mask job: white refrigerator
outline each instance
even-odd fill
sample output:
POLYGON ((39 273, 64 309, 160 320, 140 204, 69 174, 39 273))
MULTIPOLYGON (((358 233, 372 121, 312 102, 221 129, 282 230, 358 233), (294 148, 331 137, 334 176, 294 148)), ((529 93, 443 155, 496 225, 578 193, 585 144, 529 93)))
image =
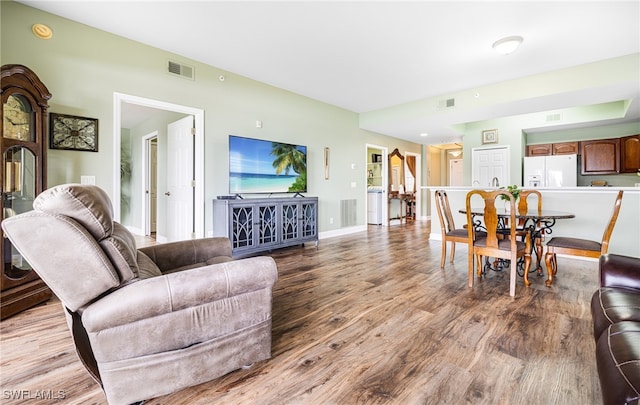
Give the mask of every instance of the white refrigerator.
POLYGON ((523 187, 577 187, 577 173, 578 167, 576 154, 570 155, 537 156, 535 157, 524 157, 523 183, 523 187))

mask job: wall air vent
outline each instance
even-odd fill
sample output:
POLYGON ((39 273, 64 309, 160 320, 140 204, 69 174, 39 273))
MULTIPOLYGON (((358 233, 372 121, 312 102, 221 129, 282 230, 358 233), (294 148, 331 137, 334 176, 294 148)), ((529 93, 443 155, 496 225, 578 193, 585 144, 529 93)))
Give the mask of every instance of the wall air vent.
POLYGON ((551 114, 548 114, 546 117, 546 122, 557 122, 562 120, 562 114, 560 113, 555 113, 551 114))
POLYGON ((188 79, 194 80, 194 67, 176 62, 172 61, 168 61, 168 73, 188 79))
POLYGON ((453 98, 449 98, 451 99, 438 100, 437 105, 438 108, 441 109, 450 108, 455 107, 455 99, 453 98))
POLYGON ((357 225, 357 199, 346 199, 344 200, 340 200, 340 208, 341 222, 341 226, 353 226, 357 225))

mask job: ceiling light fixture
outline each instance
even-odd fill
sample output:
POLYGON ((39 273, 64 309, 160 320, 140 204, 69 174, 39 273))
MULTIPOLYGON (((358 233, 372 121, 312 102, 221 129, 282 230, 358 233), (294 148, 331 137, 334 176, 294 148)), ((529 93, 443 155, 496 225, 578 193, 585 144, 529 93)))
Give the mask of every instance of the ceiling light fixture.
POLYGON ((37 23, 32 26, 32 31, 35 36, 40 39, 51 39, 53 35, 51 28, 44 24, 38 23, 37 23))
POLYGON ((450 150, 448 153, 454 157, 459 157, 462 153, 462 151, 460 150, 450 150))
POLYGON ((429 135, 426 133, 421 133, 420 136, 422 137, 426 137, 429 135))
POLYGON ((520 36, 510 36, 501 39, 495 42, 492 46, 494 50, 498 53, 502 55, 507 55, 513 53, 520 45, 523 41, 523 38, 520 36))

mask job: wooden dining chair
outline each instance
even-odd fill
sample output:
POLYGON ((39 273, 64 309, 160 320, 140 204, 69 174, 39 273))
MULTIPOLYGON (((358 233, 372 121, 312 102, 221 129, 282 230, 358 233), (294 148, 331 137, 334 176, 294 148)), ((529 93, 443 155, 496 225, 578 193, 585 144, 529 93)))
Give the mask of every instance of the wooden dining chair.
POLYGON ((441 268, 444 268, 447 246, 447 242, 451 243, 450 263, 453 263, 455 254, 455 243, 462 243, 467 244, 469 240, 469 233, 467 229, 463 228, 456 228, 453 217, 451 212, 447 194, 444 190, 435 190, 435 201, 439 218, 442 238, 441 268))
POLYGON ((469 287, 473 287, 474 277, 474 262, 478 265, 477 276, 482 278, 483 272, 482 258, 486 256, 510 261, 510 277, 509 292, 510 296, 515 296, 515 291, 518 259, 524 258, 524 275, 528 274, 531 262, 530 252, 531 248, 530 234, 526 233, 524 242, 518 240, 516 236, 516 226, 510 228, 506 238, 500 236, 499 228, 502 224, 498 219, 495 203, 497 198, 503 195, 509 197, 510 209, 509 220, 511 224, 516 224, 516 213, 514 197, 507 191, 503 190, 486 191, 480 190, 471 190, 466 197, 466 203, 467 225, 470 230, 468 242, 469 246, 468 252, 468 275, 469 287), (486 231, 486 236, 477 236, 473 217, 471 203, 472 199, 476 194, 484 200, 483 218, 486 231))
MULTIPOLYGON (((544 236, 544 232, 541 228, 539 222, 530 225, 535 227, 533 230, 523 228, 527 225, 526 220, 521 218, 518 222, 517 232, 519 236, 523 236, 525 232, 531 232, 532 242, 536 254, 537 264, 537 271, 540 276, 542 273, 542 268, 540 264, 543 254, 542 240, 544 236)), ((534 195, 537 200, 537 212, 542 213, 542 195, 540 191, 531 189, 529 190, 521 190, 518 202, 518 213, 525 214, 529 209, 528 199, 534 195)), ((525 277, 525 282, 528 286, 528 277, 525 277)))
POLYGON ((612 214, 600 242, 586 239, 567 237, 552 237, 546 245, 547 249, 545 256, 545 261, 549 278, 545 282, 546 286, 551 286, 553 279, 557 272, 557 259, 556 254, 562 254, 572 256, 594 258, 598 258, 602 255, 608 253, 610 239, 617 220, 621 205, 623 195, 623 191, 620 189, 615 201, 612 214))

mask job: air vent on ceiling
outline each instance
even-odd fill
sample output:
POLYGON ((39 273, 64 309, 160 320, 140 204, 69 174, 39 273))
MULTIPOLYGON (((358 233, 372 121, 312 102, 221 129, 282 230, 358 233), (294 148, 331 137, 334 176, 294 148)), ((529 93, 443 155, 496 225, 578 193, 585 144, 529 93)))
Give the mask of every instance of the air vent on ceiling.
POLYGON ((176 62, 172 61, 168 61, 168 73, 189 79, 194 80, 194 67, 176 62))
POLYGON ((560 113, 555 113, 551 114, 548 114, 546 117, 546 122, 557 122, 562 120, 562 114, 560 113))
POLYGON ((453 98, 449 98, 451 99, 438 100, 437 107, 441 109, 455 107, 455 99, 453 98))

